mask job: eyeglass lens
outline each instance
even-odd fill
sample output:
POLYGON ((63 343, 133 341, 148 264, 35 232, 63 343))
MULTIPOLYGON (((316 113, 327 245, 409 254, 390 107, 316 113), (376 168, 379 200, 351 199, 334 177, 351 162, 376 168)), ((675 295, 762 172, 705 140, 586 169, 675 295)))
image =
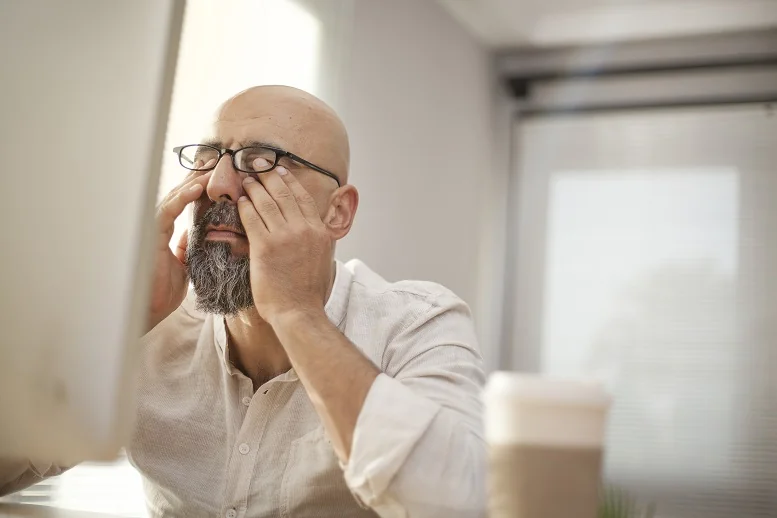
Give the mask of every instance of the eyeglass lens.
MULTIPOLYGON (((276 160, 276 153, 272 149, 261 147, 248 147, 239 150, 234 153, 234 166, 239 170, 245 172, 263 172, 271 169, 276 160)), ((201 169, 205 169, 204 165, 214 159, 218 159, 219 155, 219 150, 210 146, 200 145, 190 145, 183 148, 180 153, 180 162, 183 167, 196 170, 201 169)))

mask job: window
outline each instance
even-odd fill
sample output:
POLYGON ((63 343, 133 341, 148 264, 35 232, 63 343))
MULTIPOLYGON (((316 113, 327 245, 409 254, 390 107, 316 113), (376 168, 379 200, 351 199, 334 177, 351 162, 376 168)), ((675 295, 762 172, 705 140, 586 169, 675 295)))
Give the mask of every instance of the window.
POLYGON ((777 120, 761 105, 740 106, 602 113, 530 119, 519 124, 515 231, 517 259, 510 355, 512 368, 566 376, 596 376, 606 381, 614 394, 606 447, 606 478, 658 506, 658 517, 752 518, 777 515, 774 487, 777 476, 777 408, 774 392, 776 323, 774 318, 777 253, 777 179, 777 120))
POLYGON ((726 472, 732 461, 732 431, 736 385, 736 286, 738 271, 738 178, 735 171, 649 171, 569 172, 551 177, 543 333, 542 370, 560 376, 593 374, 606 381, 617 395, 610 428, 609 472, 620 477, 648 477, 674 485, 692 477, 701 483, 713 483, 716 472, 726 472))

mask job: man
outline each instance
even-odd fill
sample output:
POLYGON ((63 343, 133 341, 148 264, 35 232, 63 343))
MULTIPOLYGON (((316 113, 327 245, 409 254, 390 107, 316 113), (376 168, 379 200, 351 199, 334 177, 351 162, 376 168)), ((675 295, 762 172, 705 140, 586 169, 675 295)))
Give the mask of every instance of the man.
MULTIPOLYGON (((163 201, 158 210, 159 236, 148 332, 144 337, 137 428, 127 454, 144 478, 151 516, 293 517, 424 516, 459 517, 479 516, 483 513, 485 446, 482 438, 479 394, 484 377, 468 308, 460 299, 439 285, 423 282, 388 283, 357 260, 344 264, 334 261, 334 243, 349 233, 358 205, 358 190, 348 183, 349 147, 346 130, 336 114, 318 98, 291 87, 264 86, 246 90, 222 104, 207 144, 176 148, 181 164, 192 171, 163 201), (189 203, 193 203, 193 227, 172 253, 169 246, 175 220, 189 203)), ((0 494, 11 492, 60 471, 57 467, 24 462, 0 466, 0 494)))

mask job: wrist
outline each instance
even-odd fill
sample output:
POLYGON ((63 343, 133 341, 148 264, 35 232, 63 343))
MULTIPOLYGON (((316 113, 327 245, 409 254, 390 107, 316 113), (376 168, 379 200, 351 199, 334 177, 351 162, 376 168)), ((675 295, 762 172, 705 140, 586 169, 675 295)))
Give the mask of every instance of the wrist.
POLYGON ((319 308, 304 308, 298 307, 274 313, 267 320, 268 322, 276 332, 294 328, 301 325, 310 326, 322 322, 329 322, 328 318, 323 307, 319 308))

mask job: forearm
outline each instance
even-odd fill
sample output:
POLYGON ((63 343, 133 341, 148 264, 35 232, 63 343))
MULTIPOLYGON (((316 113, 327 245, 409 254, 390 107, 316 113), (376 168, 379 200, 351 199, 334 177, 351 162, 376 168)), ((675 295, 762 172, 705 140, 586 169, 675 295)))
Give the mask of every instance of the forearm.
POLYGON ((306 390, 333 444, 336 453, 343 463, 348 461, 352 446, 355 427, 365 400, 375 379, 381 373, 328 319, 322 310, 321 313, 296 313, 283 315, 273 322, 273 329, 286 350, 292 365, 306 390))

